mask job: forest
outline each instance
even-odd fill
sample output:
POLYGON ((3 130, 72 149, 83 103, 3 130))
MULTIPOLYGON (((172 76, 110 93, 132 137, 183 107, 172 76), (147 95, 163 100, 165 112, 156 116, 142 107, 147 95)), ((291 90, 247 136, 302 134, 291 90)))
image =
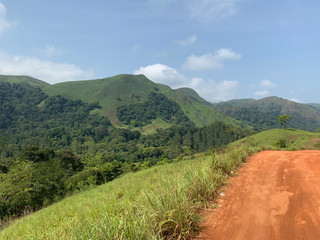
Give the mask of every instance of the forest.
POLYGON ((193 125, 189 118, 184 114, 179 105, 175 102, 169 99, 165 95, 158 93, 151 93, 147 101, 143 103, 132 104, 128 106, 124 105, 119 107, 117 110, 117 116, 120 121, 130 126, 137 127, 141 127, 149 124, 158 117, 168 121, 176 125, 187 125, 185 124, 193 125))
POLYGON ((132 171, 136 171, 156 165, 178 161, 184 157, 213 148, 218 148, 250 134, 249 130, 227 125, 222 122, 216 122, 206 127, 198 128, 184 115, 179 105, 160 94, 151 94, 147 102, 126 107, 119 108, 118 115, 121 120, 133 126, 146 124, 157 117, 163 118, 174 123, 173 127, 166 129, 159 129, 155 134, 143 135, 138 131, 113 127, 108 119, 101 115, 93 113, 95 109, 100 109, 99 103, 88 104, 78 100, 72 100, 59 96, 48 97, 41 89, 27 84, 18 84, 0 83, 0 136, 0 219, 4 222, 13 217, 17 217, 37 210, 69 195, 110 181, 124 173, 132 171))

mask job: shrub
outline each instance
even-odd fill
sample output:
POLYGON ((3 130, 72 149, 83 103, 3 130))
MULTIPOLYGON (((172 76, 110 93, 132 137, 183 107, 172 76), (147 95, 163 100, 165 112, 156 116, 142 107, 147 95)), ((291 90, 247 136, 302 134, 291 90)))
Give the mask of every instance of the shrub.
POLYGON ((274 146, 280 148, 286 148, 287 146, 287 141, 284 139, 280 139, 274 143, 274 146))

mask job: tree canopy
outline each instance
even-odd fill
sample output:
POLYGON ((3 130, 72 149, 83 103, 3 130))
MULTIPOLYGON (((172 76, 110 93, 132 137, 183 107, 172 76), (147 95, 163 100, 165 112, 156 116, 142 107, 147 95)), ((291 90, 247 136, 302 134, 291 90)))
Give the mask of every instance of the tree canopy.
POLYGON ((282 127, 283 126, 286 130, 288 123, 289 125, 289 121, 293 118, 289 115, 281 115, 280 117, 279 115, 278 121, 282 127))

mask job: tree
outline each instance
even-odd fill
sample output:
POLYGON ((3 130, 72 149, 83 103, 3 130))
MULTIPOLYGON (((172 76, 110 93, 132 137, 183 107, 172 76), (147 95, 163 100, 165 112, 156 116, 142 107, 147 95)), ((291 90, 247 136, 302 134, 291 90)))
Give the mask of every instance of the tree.
POLYGON ((279 115, 278 121, 282 127, 283 125, 286 130, 287 126, 287 125, 290 120, 291 119, 293 118, 289 115, 281 115, 280 117, 279 115))

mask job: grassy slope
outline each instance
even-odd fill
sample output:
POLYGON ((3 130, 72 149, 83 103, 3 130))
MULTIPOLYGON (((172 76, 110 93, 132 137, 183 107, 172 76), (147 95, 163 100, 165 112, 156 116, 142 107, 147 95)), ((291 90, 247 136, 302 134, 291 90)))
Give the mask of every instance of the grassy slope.
POLYGON ((263 149, 276 149, 273 143, 284 138, 289 144, 287 149, 320 149, 320 134, 297 130, 285 130, 275 129, 268 131, 262 132, 231 144, 224 155, 213 155, 156 167, 136 173, 127 174, 109 183, 81 193, 76 194, 36 213, 18 220, 0 232, 0 239, 158 239, 165 234, 176 238, 190 235, 194 229, 197 221, 196 215, 199 208, 210 206, 209 201, 217 195, 219 189, 238 166, 244 161, 246 156, 263 149))
POLYGON ((199 96, 197 92, 194 90, 190 88, 185 88, 187 87, 183 88, 176 89, 176 91, 180 92, 194 100, 207 105, 209 106, 213 106, 213 104, 209 102, 208 102, 199 96))
POLYGON ((37 87, 44 88, 51 85, 45 82, 31 77, 25 76, 14 76, 4 75, 0 75, 0 82, 8 82, 12 84, 15 83, 27 83, 33 86, 37 87))
POLYGON ((128 174, 107 184, 97 187, 91 190, 74 195, 36 213, 29 216, 25 217, 14 223, 9 227, 0 232, 0 239, 155 239, 160 227, 157 226, 156 219, 161 217, 165 220, 168 216, 180 213, 171 211, 174 209, 181 211, 191 211, 190 214, 194 214, 194 209, 187 209, 188 196, 183 189, 188 187, 190 182, 186 179, 186 172, 201 170, 205 169, 208 163, 208 159, 196 159, 198 160, 187 161, 156 167, 133 174, 128 174), (119 228, 112 233, 113 229, 119 228))
POLYGON ((282 139, 286 141, 287 145, 286 150, 313 149, 320 149, 320 133, 315 133, 301 130, 293 129, 285 129, 287 130, 279 129, 274 129, 266 131, 259 133, 237 141, 231 144, 231 146, 236 146, 246 144, 251 147, 255 147, 265 149, 277 149, 275 143, 282 139))
MULTIPOLYGON (((137 127, 131 128, 131 130, 135 130, 139 131, 144 135, 152 134, 152 133, 156 132, 157 129, 165 129, 169 128, 173 126, 174 125, 170 123, 163 120, 159 118, 156 118, 156 119, 152 121, 152 123, 142 127, 142 128, 137 127)), ((126 126, 123 127, 126 128, 126 126)))
POLYGON ((119 123, 117 119, 115 110, 120 106, 124 104, 136 103, 140 101, 131 94, 141 97, 140 102, 147 100, 150 90, 152 91, 155 86, 151 81, 147 81, 145 77, 141 75, 133 79, 128 75, 119 75, 114 77, 102 79, 94 80, 81 81, 67 82, 55 84, 45 89, 45 92, 50 96, 59 95, 59 94, 72 99, 79 99, 90 103, 98 101, 103 108, 103 113, 111 120, 114 125, 118 125, 119 123))
POLYGON ((226 118, 222 115, 215 112, 212 106, 205 104, 207 102, 196 101, 185 95, 180 91, 176 91, 164 85, 154 83, 142 75, 120 75, 103 79, 85 81, 69 82, 55 84, 46 88, 45 91, 50 96, 59 94, 72 99, 80 99, 89 103, 98 101, 103 108, 102 111, 111 121, 114 125, 119 126, 120 124, 116 116, 116 110, 119 106, 146 101, 151 92, 156 92, 165 94, 168 98, 177 102, 189 118, 199 127, 207 125, 217 120, 221 120, 229 123, 233 123, 237 122, 230 118, 226 118), (141 98, 137 98, 138 95, 141 98))

